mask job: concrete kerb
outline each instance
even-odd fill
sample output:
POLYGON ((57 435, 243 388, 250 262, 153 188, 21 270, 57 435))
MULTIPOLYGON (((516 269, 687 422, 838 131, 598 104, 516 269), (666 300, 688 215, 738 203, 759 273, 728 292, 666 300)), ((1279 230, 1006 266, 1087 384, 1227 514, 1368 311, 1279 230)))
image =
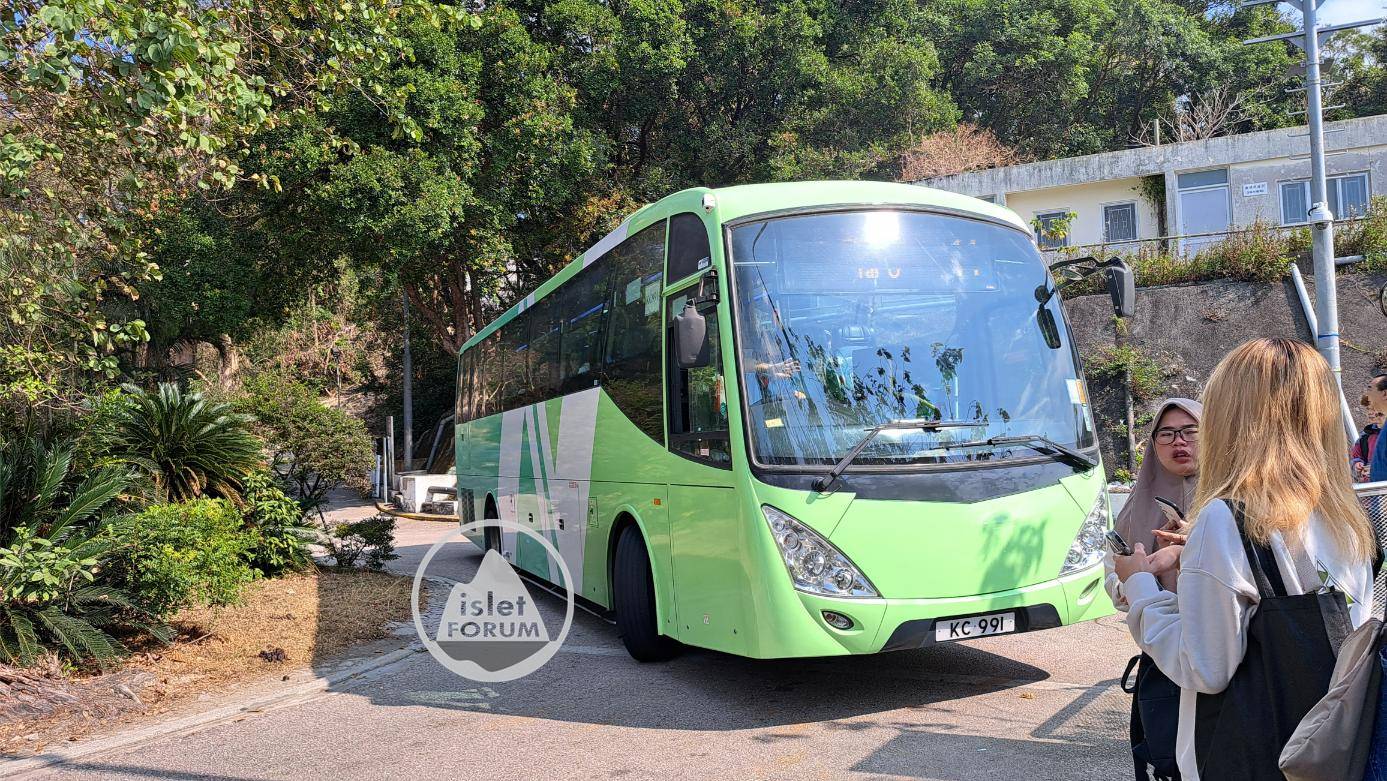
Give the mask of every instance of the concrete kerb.
MULTIPOLYGON (((0 777, 15 777, 94 757, 155 740, 191 733, 207 727, 298 704, 314 698, 347 681, 373 673, 380 674, 392 666, 405 663, 414 655, 426 651, 422 643, 415 639, 409 645, 355 665, 327 673, 277 692, 183 717, 124 731, 108 736, 22 758, 0 758, 0 777)), ((458 582, 444 577, 425 576, 426 580, 449 586, 458 582)))

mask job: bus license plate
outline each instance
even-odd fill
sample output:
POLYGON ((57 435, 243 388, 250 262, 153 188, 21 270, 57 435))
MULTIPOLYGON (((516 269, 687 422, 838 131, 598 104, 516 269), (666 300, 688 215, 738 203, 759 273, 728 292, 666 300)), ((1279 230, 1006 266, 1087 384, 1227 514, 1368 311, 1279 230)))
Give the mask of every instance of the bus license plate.
POLYGON ((935 623, 935 638, 936 642, 954 641, 1015 632, 1015 616, 1014 611, 955 619, 941 619, 935 623))

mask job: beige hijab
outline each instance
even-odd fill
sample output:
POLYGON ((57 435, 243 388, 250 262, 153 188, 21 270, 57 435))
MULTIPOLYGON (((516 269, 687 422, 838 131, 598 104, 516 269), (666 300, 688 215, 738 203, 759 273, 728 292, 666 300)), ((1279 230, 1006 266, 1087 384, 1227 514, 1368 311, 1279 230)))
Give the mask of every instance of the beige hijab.
POLYGON ((1141 543, 1149 554, 1156 547, 1153 531, 1166 525, 1166 519, 1154 498, 1161 497, 1175 502, 1183 511, 1188 512, 1195 493, 1198 476, 1181 477, 1166 470, 1155 453, 1151 438, 1166 413, 1173 408, 1181 409, 1197 421, 1202 418, 1202 403, 1186 398, 1173 398, 1166 401, 1155 415, 1151 430, 1147 436, 1146 454, 1128 499, 1115 521, 1115 528, 1132 547, 1141 543))

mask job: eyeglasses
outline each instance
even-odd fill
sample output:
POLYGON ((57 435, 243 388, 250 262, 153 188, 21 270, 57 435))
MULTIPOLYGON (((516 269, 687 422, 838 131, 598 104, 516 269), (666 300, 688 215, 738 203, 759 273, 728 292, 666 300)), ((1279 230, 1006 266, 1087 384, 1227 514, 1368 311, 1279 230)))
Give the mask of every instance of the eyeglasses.
POLYGON ((1193 443, 1198 441, 1199 437, 1199 430, 1198 426, 1188 426, 1177 429, 1169 428, 1162 428, 1155 431, 1152 437, 1156 443, 1164 445, 1172 444, 1178 436, 1183 441, 1187 443, 1193 443))

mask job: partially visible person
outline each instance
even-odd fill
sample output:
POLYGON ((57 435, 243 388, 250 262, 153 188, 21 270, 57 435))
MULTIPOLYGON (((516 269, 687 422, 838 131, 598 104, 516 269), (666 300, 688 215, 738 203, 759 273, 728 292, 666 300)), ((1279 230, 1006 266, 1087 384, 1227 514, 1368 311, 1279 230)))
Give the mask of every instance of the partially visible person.
MULTIPOLYGON (((1183 525, 1178 518, 1172 519, 1157 498, 1173 502, 1182 512, 1188 509, 1195 493, 1199 459, 1199 422, 1203 409, 1198 401, 1174 397, 1161 405, 1155 415, 1142 464, 1128 499, 1115 521, 1115 528, 1129 545, 1139 545, 1174 559, 1181 549, 1183 525)), ((1179 781, 1175 741, 1177 714, 1168 704, 1178 689, 1160 671, 1151 658, 1142 653, 1129 664, 1122 686, 1133 695, 1129 725, 1129 738, 1137 778, 1179 781)), ((1118 610, 1128 609, 1115 569, 1112 551, 1105 556, 1105 588, 1118 610)), ((1160 576, 1165 588, 1175 588, 1176 572, 1170 569, 1160 576)))
MULTIPOLYGON (((1387 480, 1387 439, 1379 436, 1371 450, 1371 456, 1366 459, 1369 463, 1368 480, 1372 482, 1387 480)), ((1380 413, 1387 413, 1387 375, 1374 377, 1370 383, 1367 395, 1372 409, 1380 413)))
POLYGON ((1370 460, 1380 433, 1384 418, 1384 412, 1376 408, 1370 395, 1365 393, 1359 401, 1364 410, 1367 422, 1353 446, 1350 455, 1350 463, 1353 476, 1356 482, 1368 482, 1370 475, 1370 460))
MULTIPOLYGON (((1225 691, 1249 651, 1249 622, 1260 619, 1260 595, 1231 503, 1240 509, 1249 546, 1264 546, 1279 573, 1286 595, 1302 595, 1332 588, 1345 593, 1349 623, 1357 627, 1369 617, 1373 601, 1371 564, 1376 548, 1373 532, 1355 496, 1342 454, 1345 448, 1338 391, 1326 362, 1309 346, 1291 339, 1256 339, 1234 349, 1215 369, 1204 392, 1198 489, 1193 504, 1195 519, 1179 560, 1178 595, 1161 589, 1157 577, 1169 569, 1139 545, 1132 556, 1115 556, 1114 567, 1129 605, 1127 624, 1139 646, 1180 689, 1176 758, 1184 781, 1199 779, 1202 765, 1212 781, 1223 774, 1210 768, 1235 756, 1246 778, 1281 778, 1276 761, 1288 735, 1271 728, 1234 734, 1211 731, 1218 714, 1204 712, 1202 697, 1225 691)), ((1257 705, 1284 701, 1280 692, 1256 692, 1255 702, 1219 700, 1221 709, 1260 710, 1257 705)), ((1261 626, 1258 649, 1293 638, 1266 635, 1276 629, 1277 614, 1271 612, 1261 626)), ((1333 656, 1299 660, 1327 685, 1333 656)), ((1322 696, 1304 690, 1305 680, 1286 680, 1299 696, 1322 696)))
MULTIPOLYGON (((1141 542, 1147 551, 1155 551, 1183 541, 1180 528, 1168 518, 1157 497, 1173 502, 1183 511, 1187 511, 1194 496, 1199 462, 1199 422, 1203 405, 1191 399, 1171 398, 1164 403, 1156 413, 1143 460, 1129 497, 1114 522, 1115 528, 1131 547, 1141 542)), ((1125 611, 1127 604, 1112 566, 1112 553, 1105 558, 1106 570, 1105 586, 1115 606, 1125 611)), ((1175 588, 1175 572, 1163 575, 1163 587, 1175 588)), ((1165 555, 1179 556, 1177 549, 1165 555)))

